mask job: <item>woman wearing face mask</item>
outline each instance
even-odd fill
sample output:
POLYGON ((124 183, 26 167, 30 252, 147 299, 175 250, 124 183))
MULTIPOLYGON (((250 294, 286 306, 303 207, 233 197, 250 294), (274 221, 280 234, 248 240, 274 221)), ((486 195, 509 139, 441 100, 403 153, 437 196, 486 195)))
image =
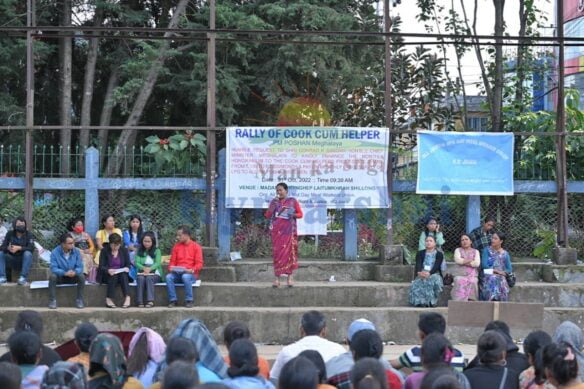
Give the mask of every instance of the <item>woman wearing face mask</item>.
POLYGON ((84 273, 88 282, 95 283, 97 271, 97 266, 94 261, 95 249, 93 241, 88 233, 84 231, 84 224, 82 218, 73 218, 68 225, 68 230, 73 238, 75 243, 75 246, 80 250, 84 265, 84 273))
POLYGON ((27 230, 27 225, 24 217, 17 217, 13 223, 13 229, 8 232, 0 247, 0 284, 7 283, 6 270, 6 265, 12 270, 20 270, 20 276, 17 282, 20 285, 26 285, 28 275, 33 259, 34 242, 32 233, 27 230))

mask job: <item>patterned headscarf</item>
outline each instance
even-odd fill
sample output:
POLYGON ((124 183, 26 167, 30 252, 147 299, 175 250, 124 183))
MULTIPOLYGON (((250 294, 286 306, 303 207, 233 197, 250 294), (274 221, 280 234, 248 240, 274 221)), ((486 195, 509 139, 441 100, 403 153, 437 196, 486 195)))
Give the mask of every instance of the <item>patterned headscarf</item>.
MULTIPOLYGON (((171 336, 171 338, 176 336, 190 339, 195 345, 199 360, 205 367, 211 370, 221 378, 228 378, 227 373, 227 366, 212 335, 205 325, 199 320, 192 318, 183 320, 175 330, 171 336)), ((158 366, 157 378, 162 379, 162 372, 167 368, 166 359, 158 366)))
POLYGON ((146 327, 142 327, 135 333, 130 342, 129 349, 129 356, 132 356, 136 345, 138 341, 143 334, 146 334, 148 347, 148 355, 150 359, 159 364, 164 358, 165 353, 166 349, 166 345, 162 337, 156 332, 151 329, 146 327))
POLYGON ((564 321, 556 330, 553 337, 554 343, 564 342, 570 345, 573 349, 577 359, 579 368, 579 376, 582 380, 584 377, 584 355, 582 351, 584 340, 584 336, 582 330, 574 323, 570 321, 564 321))
POLYGON ((86 375, 82 364, 61 361, 54 364, 50 369, 46 371, 40 389, 87 389, 86 375))
POLYGON ((89 349, 90 357, 90 367, 89 376, 94 376, 93 365, 98 364, 106 371, 111 380, 113 389, 121 389, 126 381, 126 361, 122 345, 120 341, 115 335, 104 333, 97 335, 89 349))

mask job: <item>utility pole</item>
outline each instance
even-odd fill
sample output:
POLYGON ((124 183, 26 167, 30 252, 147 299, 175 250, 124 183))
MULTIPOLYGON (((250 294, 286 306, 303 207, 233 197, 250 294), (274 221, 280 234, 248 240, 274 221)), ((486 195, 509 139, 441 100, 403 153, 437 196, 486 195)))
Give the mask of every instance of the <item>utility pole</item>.
MULTIPOLYGON (((207 145, 206 184, 206 212, 207 216, 206 227, 206 241, 208 245, 212 247, 216 245, 217 216, 216 213, 216 193, 215 189, 216 173, 216 134, 215 130, 216 124, 216 34, 212 32, 207 34, 208 39, 207 50, 208 57, 207 68, 207 127, 212 127, 212 129, 206 131, 207 145)), ((213 31, 216 27, 216 4, 215 0, 209 0, 209 28, 213 31)))
POLYGON ((557 21, 558 55, 558 74, 556 123, 557 141, 556 145, 557 149, 557 180, 557 194, 558 212, 557 241, 558 245, 565 248, 569 247, 568 236, 569 227, 568 224, 568 204, 567 187, 566 146, 565 114, 564 93, 565 64, 564 63, 564 32, 563 19, 564 7, 563 0, 556 0, 557 21))
MULTIPOLYGON (((33 202, 33 141, 34 111, 34 58, 32 30, 28 29, 26 35, 26 119, 25 146, 25 193, 24 212, 28 228, 32 230, 33 202)), ((33 27, 35 24, 35 19, 34 0, 27 0, 27 27, 33 27)))
POLYGON ((384 0, 384 10, 385 54, 385 88, 384 92, 385 114, 385 120, 386 126, 389 130, 388 162, 387 171, 387 190, 388 198, 387 221, 387 245, 393 245, 393 176, 392 135, 393 125, 392 102, 391 85, 392 81, 391 66, 391 39, 389 35, 392 23, 389 10, 390 0, 384 0))

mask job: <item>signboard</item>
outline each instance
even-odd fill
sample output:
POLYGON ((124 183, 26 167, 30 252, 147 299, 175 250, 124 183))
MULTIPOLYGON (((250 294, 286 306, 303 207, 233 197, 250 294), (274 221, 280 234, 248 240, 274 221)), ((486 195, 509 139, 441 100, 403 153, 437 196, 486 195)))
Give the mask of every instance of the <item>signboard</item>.
POLYGON ((418 171, 416 193, 423 194, 482 195, 513 195, 513 152, 514 138, 512 133, 453 132, 419 131, 418 136, 418 171))
POLYGON ((283 127, 228 127, 227 131, 226 182, 226 207, 231 208, 265 208, 274 197, 276 183, 285 182, 289 187, 289 194, 305 205, 338 209, 388 208, 387 182, 387 152, 389 141, 389 131, 384 128, 283 127))

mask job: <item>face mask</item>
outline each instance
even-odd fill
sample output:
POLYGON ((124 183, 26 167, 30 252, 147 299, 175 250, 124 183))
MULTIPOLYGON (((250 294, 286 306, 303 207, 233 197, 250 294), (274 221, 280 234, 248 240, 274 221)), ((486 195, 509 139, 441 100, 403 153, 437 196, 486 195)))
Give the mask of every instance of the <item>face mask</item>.
POLYGON ((24 226, 16 226, 15 229, 16 232, 23 233, 27 230, 26 229, 24 226))
POLYGON ((79 234, 83 232, 84 231, 84 227, 82 226, 75 226, 73 229, 75 233, 79 234))

